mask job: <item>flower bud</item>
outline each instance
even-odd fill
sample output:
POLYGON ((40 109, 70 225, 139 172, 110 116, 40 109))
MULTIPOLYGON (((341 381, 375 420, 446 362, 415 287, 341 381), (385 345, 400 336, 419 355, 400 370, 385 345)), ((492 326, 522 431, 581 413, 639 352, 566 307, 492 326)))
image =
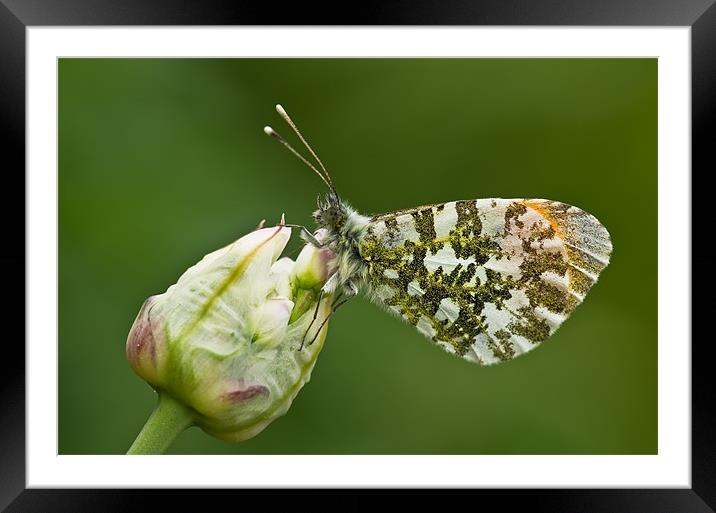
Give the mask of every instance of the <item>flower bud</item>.
POLYGON ((326 326, 316 335, 331 311, 332 297, 320 294, 321 288, 334 269, 334 254, 306 245, 296 262, 286 257, 278 259, 291 235, 290 227, 278 226, 255 230, 229 245, 207 255, 183 274, 165 293, 151 297, 145 301, 128 336, 126 349, 129 362, 135 372, 161 393, 166 393, 195 410, 196 424, 209 433, 227 441, 239 441, 252 437, 287 410, 300 389, 308 380, 326 335, 326 326))
MULTIPOLYGON (((326 248, 319 249, 308 243, 300 253, 296 261, 294 269, 294 274, 295 278, 302 287, 307 289, 320 288, 334 271, 336 262, 335 255, 332 251, 326 248)), ((319 230, 316 234, 320 241, 323 230, 319 230)))

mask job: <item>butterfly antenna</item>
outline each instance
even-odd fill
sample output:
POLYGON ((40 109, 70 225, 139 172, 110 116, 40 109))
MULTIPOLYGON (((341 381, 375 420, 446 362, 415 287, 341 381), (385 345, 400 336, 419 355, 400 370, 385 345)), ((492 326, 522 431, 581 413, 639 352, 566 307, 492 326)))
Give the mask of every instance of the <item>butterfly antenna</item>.
POLYGON ((318 163, 323 172, 323 173, 330 185, 331 190, 335 193, 335 189, 331 178, 325 166, 310 145, 302 135, 298 128, 283 107, 278 103, 275 108, 278 113, 294 131, 301 141, 318 163))
POLYGON ((298 158, 318 175, 325 184, 335 193, 335 190, 332 183, 312 164, 302 155, 298 152, 282 137, 274 130, 269 126, 264 127, 264 132, 268 135, 276 139, 294 154, 298 158))

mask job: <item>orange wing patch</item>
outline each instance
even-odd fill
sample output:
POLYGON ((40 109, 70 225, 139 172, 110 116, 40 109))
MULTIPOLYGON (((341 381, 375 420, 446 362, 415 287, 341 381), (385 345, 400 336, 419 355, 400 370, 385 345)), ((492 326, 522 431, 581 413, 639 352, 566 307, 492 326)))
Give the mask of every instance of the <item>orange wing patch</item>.
POLYGON ((548 221, 559 238, 563 241, 569 266, 570 290, 575 293, 580 301, 596 281, 600 273, 609 263, 612 250, 612 245, 609 233, 606 229, 594 216, 576 207, 559 202, 540 199, 535 200, 531 199, 521 202, 527 207, 539 213, 544 219, 548 221))
POLYGON ((535 211, 543 217, 552 227, 558 237, 562 238, 559 224, 550 216, 549 212, 545 206, 540 202, 545 200, 525 200, 520 203, 535 211))

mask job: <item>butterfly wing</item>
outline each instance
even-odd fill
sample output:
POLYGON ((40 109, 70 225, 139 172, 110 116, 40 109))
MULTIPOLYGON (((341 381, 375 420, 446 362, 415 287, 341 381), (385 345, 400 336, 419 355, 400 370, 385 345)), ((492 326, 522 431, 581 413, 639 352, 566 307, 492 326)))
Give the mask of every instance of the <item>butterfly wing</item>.
POLYGON ((584 211, 566 204, 542 199, 480 199, 439 204, 373 217, 360 244, 361 257, 367 264, 366 282, 371 298, 403 318, 444 349, 466 359, 485 365, 511 359, 534 348, 549 337, 581 302, 608 263, 612 247, 608 232, 595 217, 584 211))

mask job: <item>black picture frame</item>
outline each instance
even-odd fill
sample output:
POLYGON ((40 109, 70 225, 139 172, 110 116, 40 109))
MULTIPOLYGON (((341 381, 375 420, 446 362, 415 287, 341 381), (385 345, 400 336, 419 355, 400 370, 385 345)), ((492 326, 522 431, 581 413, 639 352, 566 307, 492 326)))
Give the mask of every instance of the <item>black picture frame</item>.
MULTIPOLYGON (((0 0, 0 119, 5 191, 1 204, 5 249, 0 256, 11 297, 4 313, 6 332, 0 359, 4 364, 0 373, 0 507, 12 511, 32 511, 135 510, 156 500, 180 504, 186 509, 206 505, 207 497, 241 501, 252 500, 258 492, 242 490, 181 491, 175 490, 46 490, 25 489, 25 362, 24 336, 25 302, 18 299, 26 276, 17 269, 26 269, 25 224, 20 222, 25 204, 25 156, 25 29, 30 26, 97 25, 469 25, 690 26, 692 42, 692 235, 709 232, 704 177, 716 170, 716 159, 712 149, 716 124, 716 7, 713 0, 557 0, 543 3, 530 0, 469 2, 462 0, 425 1, 363 1, 352 9, 338 2, 333 9, 296 2, 280 8, 268 2, 225 1, 115 0, 0 0)), ((592 511, 707 512, 716 507, 716 440, 709 351, 711 340, 703 329, 713 300, 698 298, 715 286, 713 253, 692 244, 692 268, 709 270, 699 276, 698 288, 692 288, 692 488, 688 489, 532 490, 467 490, 450 492, 453 501, 477 494, 481 501, 499 501, 502 507, 528 506, 531 511, 592 511)), ((376 492, 352 492, 352 500, 340 502, 342 506, 374 505, 376 492)), ((273 492, 274 501, 290 501, 295 494, 305 494, 309 491, 273 492)), ((425 492, 414 490, 405 495, 429 505, 425 492)))

